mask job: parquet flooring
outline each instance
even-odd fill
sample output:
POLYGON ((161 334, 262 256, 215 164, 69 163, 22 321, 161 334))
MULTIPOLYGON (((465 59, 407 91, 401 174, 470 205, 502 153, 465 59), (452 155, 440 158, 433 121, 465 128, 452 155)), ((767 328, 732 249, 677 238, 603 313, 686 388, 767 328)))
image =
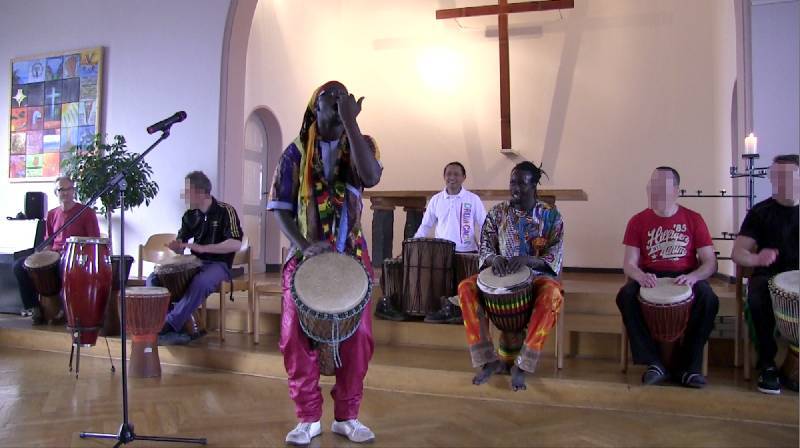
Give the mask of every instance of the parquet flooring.
MULTIPOLYGON (((418 393, 392 392, 367 388, 361 410, 361 419, 377 433, 376 446, 715 446, 723 447, 798 446, 798 426, 794 424, 769 423, 725 418, 713 418, 653 412, 631 412, 529 403, 514 400, 482 399, 418 393)), ((292 403, 288 397, 284 380, 181 367, 165 366, 161 379, 131 379, 131 420, 139 434, 208 437, 210 447, 281 446, 286 433, 295 423, 292 403)), ((116 432, 120 420, 121 387, 118 374, 110 374, 107 360, 88 357, 82 359, 81 377, 77 380, 66 372, 67 354, 0 348, 0 445, 6 447, 29 446, 70 446, 93 447, 111 446, 110 441, 82 440, 78 436, 79 431, 116 432)), ((323 433, 312 446, 353 446, 344 439, 329 432, 332 410, 328 386, 323 386, 326 396, 323 433)), ((131 446, 180 446, 184 445, 137 442, 131 446)))

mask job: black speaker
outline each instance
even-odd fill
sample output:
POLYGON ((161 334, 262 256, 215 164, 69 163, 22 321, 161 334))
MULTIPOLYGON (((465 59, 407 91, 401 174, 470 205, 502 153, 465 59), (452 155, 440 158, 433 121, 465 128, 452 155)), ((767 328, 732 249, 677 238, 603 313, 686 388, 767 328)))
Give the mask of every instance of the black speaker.
POLYGON ((45 219, 47 211, 47 197, 45 193, 41 192, 26 192, 25 197, 25 207, 24 212, 27 219, 45 219))

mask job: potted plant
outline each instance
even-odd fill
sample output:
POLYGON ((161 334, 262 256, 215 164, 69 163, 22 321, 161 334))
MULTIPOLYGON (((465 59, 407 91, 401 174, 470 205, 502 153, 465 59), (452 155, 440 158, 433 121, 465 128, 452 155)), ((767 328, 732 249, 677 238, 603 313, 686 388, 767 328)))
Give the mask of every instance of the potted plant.
MULTIPOLYGON (((131 165, 139 154, 126 151, 126 141, 123 135, 115 135, 111 144, 106 142, 103 134, 95 134, 89 143, 73 147, 70 156, 61 163, 64 174, 72 178, 75 183, 77 199, 83 203, 102 190, 113 177, 124 169, 129 169, 125 177, 127 184, 124 209, 129 210, 143 204, 148 205, 158 192, 159 188, 157 183, 151 179, 152 169, 144 160, 140 160, 135 166, 131 165)), ((100 205, 93 208, 105 216, 107 223, 107 234, 110 239, 112 234, 111 216, 119 207, 118 192, 115 187, 99 197, 100 205)))
MULTIPOLYGON (((127 186, 123 208, 128 210, 143 204, 148 205, 158 192, 159 188, 157 183, 151 179, 152 169, 143 159, 133 164, 139 154, 127 151, 125 137, 116 134, 111 145, 106 142, 103 134, 95 134, 89 142, 72 148, 70 156, 62 161, 62 170, 75 182, 76 196, 79 201, 93 207, 106 218, 108 236, 110 241, 112 236, 112 223, 111 219, 113 212, 120 208, 118 191, 115 187, 99 197, 99 208, 94 204, 87 204, 88 200, 104 189, 110 180, 124 169, 128 169, 125 179, 127 186)), ((113 292, 106 309, 107 316, 104 323, 103 333, 107 336, 119 335, 118 303, 116 299, 120 265, 119 256, 112 256, 113 292)), ((133 260, 133 256, 126 256, 124 266, 126 278, 129 274, 133 260)))

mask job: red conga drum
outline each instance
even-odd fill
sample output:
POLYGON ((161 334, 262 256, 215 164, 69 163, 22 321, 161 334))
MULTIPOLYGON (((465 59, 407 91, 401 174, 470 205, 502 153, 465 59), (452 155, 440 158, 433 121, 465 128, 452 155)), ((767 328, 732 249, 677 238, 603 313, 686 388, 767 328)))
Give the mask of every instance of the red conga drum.
POLYGON ((674 363, 673 359, 675 350, 686 329, 694 299, 692 290, 689 286, 676 284, 674 278, 657 278, 657 285, 652 288, 640 287, 639 300, 644 320, 652 336, 660 345, 662 356, 662 362, 670 369, 674 363))
POLYGON ((403 260, 404 266, 402 304, 401 311, 411 316, 425 316, 430 313, 438 311, 441 307, 441 298, 452 296, 453 274, 453 257, 455 245, 452 241, 432 238, 413 238, 403 241, 403 260))
POLYGON ((24 262, 24 267, 40 297, 39 300, 43 318, 48 322, 54 320, 61 309, 60 291, 61 293, 61 283, 60 266, 61 254, 57 252, 48 250, 44 250, 33 254, 26 258, 24 262))
POLYGON ((158 287, 129 287, 125 289, 126 299, 126 319, 127 333, 132 336, 132 344, 129 372, 130 376, 142 378, 157 377, 161 375, 160 361, 158 353, 157 336, 164 324, 170 300, 170 293, 166 288, 158 287))
POLYGON ((110 258, 110 246, 108 238, 78 237, 69 237, 66 243, 62 266, 63 292, 65 308, 69 327, 73 332, 73 342, 85 346, 95 345, 99 330, 103 325, 107 302, 111 289, 112 268, 110 258))

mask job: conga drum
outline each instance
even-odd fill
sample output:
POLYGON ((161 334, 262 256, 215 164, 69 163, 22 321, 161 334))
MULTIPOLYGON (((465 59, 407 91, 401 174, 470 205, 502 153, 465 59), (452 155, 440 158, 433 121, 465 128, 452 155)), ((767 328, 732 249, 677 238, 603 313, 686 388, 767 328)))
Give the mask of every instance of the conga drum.
POLYGON ((688 322, 691 308, 694 302, 694 296, 690 286, 676 284, 674 278, 665 277, 657 279, 657 285, 652 288, 640 287, 639 300, 643 317, 653 339, 659 343, 662 361, 668 369, 675 368, 675 350, 685 332, 688 322))
POLYGON ((158 334, 164 324, 170 300, 170 293, 166 288, 158 287, 130 287, 125 289, 126 299, 126 320, 127 332, 132 338, 132 347, 130 357, 129 375, 140 378, 159 377, 161 372, 157 341, 158 334))
POLYGON ((94 345, 100 329, 103 325, 107 302, 111 291, 111 283, 112 271, 110 257, 109 239, 105 238, 81 237, 69 237, 66 242, 62 266, 63 294, 68 325, 73 332, 73 343, 88 346, 94 345))
POLYGON ((381 280, 381 287, 383 296, 388 298, 394 309, 398 310, 401 309, 403 280, 403 262, 402 258, 384 259, 381 280))
POLYGON ((777 331, 789 342, 789 349, 780 370, 783 377, 798 383, 798 326, 800 322, 800 271, 794 270, 778 274, 769 280, 768 285, 775 315, 777 331))
POLYGON ((517 333, 524 330, 530 320, 534 305, 532 285, 533 273, 529 267, 524 266, 516 272, 503 276, 499 276, 493 273, 491 267, 483 269, 478 275, 477 285, 481 293, 482 305, 487 315, 494 325, 501 331, 517 333))
POLYGON ((457 296, 458 292, 457 289, 460 282, 478 273, 479 273, 479 262, 480 258, 478 253, 462 253, 456 252, 454 255, 454 260, 453 264, 454 270, 454 285, 453 294, 457 296))
POLYGON ((155 267, 154 272, 163 286, 169 290, 172 301, 178 301, 184 294, 194 276, 199 271, 202 266, 202 262, 194 255, 176 255, 166 259, 160 264, 155 267))
POLYGON ((453 274, 453 257, 455 245, 452 241, 442 239, 424 238, 413 238, 403 241, 403 265, 404 269, 402 303, 400 310, 411 316, 425 316, 430 313, 438 311, 441 307, 441 298, 452 296, 453 274))
POLYGON ((34 285, 39 295, 39 301, 43 317, 45 321, 52 321, 61 309, 61 302, 60 298, 61 286, 60 266, 61 254, 54 251, 47 250, 35 253, 26 258, 24 262, 24 267, 34 285))
POLYGON ((298 319, 305 334, 319 345, 318 359, 321 375, 335 375, 335 368, 341 367, 338 351, 338 346, 354 334, 360 324, 362 313, 370 300, 371 284, 368 272, 361 262, 352 256, 335 252, 326 252, 301 261, 292 277, 291 285, 293 300, 297 310, 298 319))

